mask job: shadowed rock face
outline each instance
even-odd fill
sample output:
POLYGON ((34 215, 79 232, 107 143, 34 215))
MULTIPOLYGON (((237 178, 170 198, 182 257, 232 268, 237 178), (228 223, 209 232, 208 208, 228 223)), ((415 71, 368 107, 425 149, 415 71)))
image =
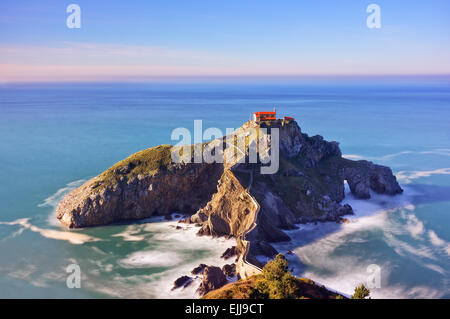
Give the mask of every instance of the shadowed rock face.
POLYGON ((226 277, 223 272, 219 267, 212 266, 210 267, 206 267, 203 272, 203 279, 198 291, 202 296, 210 291, 217 289, 223 286, 227 283, 227 281, 226 277))
POLYGON ((182 276, 175 280, 173 287, 172 286, 172 290, 173 290, 177 289, 184 286, 184 287, 188 285, 192 282, 192 278, 188 276, 182 276))
POLYGON ((383 166, 377 165, 367 161, 358 161, 359 166, 353 167, 346 167, 344 171, 344 175, 352 192, 356 197, 364 199, 370 198, 370 189, 380 194, 396 195, 403 192, 390 168, 383 166))
MULTIPOLYGON (((272 255, 277 252, 268 243, 290 240, 283 230, 293 229, 298 222, 339 221, 342 216, 353 212, 351 206, 340 204, 344 197, 344 181, 347 181, 353 194, 359 198, 370 198, 370 190, 382 194, 392 195, 401 194, 402 190, 390 168, 365 161, 354 161, 342 158, 338 143, 325 141, 321 136, 310 137, 302 132, 295 121, 288 123, 277 121, 271 125, 279 128, 280 144, 280 165, 277 174, 265 175, 260 173, 260 164, 241 164, 234 162, 207 164, 172 164, 170 154, 172 147, 167 145, 145 150, 132 155, 70 193, 59 203, 56 213, 59 220, 68 227, 74 228, 106 224, 124 220, 148 218, 153 215, 167 215, 174 211, 191 215, 185 222, 202 225, 198 235, 233 236, 238 238, 237 252, 241 254, 243 248, 239 236, 256 222, 256 226, 246 237, 251 242, 249 259, 254 255, 272 255)), ((247 122, 234 134, 248 138, 248 144, 255 143, 256 134, 249 132, 258 126, 252 122, 247 122)), ((220 139, 209 143, 224 144, 220 139)))

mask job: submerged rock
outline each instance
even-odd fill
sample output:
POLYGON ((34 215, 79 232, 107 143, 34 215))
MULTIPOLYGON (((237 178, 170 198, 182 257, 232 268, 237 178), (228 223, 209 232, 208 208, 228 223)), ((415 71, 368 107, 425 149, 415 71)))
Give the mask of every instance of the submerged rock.
POLYGON ((192 281, 192 278, 188 276, 182 276, 175 280, 174 285, 172 289, 172 290, 177 289, 183 286, 184 287, 188 286, 192 281))
POLYGON ((236 246, 232 246, 232 247, 226 249, 222 255, 221 254, 221 258, 228 259, 237 255, 238 251, 237 252, 236 246))
POLYGON ((191 272, 191 274, 196 275, 202 273, 206 267, 209 267, 205 264, 200 264, 200 265, 194 268, 191 272))

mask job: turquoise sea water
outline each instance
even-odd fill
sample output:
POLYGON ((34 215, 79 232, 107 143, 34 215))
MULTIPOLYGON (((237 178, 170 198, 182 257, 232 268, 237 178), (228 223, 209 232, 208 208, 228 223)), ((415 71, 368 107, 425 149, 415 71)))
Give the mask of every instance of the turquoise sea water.
POLYGON ((65 193, 133 152, 160 144, 171 144, 170 133, 177 127, 192 128, 194 119, 203 119, 203 127, 238 128, 256 110, 271 110, 275 104, 280 114, 294 116, 305 133, 323 135, 325 139, 339 141, 343 154, 354 159, 364 158, 391 167, 406 191, 396 198, 375 196, 369 201, 356 200, 349 194, 346 199, 355 209, 356 215, 350 224, 306 225, 290 233, 293 242, 277 246, 281 250, 293 250, 296 254, 289 257, 297 274, 307 276, 334 289, 347 293, 367 277, 367 266, 374 263, 381 267, 381 288, 372 290, 374 297, 450 298, 450 80, 443 78, 378 79, 318 79, 279 83, 203 84, 56 84, 0 85, 0 297, 126 297, 171 298, 196 296, 194 287, 171 293, 171 282, 201 262, 224 263, 217 257, 234 242, 218 239, 196 238, 194 228, 183 231, 173 229, 176 222, 148 221, 127 225, 116 225, 69 232, 60 227, 54 216, 55 205, 65 193), (66 266, 77 263, 82 272, 81 289, 68 289, 66 266))

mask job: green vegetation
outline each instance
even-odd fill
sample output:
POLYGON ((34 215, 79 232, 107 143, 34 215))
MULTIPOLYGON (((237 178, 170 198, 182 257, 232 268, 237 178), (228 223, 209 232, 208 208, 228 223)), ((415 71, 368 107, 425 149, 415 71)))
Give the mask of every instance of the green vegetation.
POLYGON ((307 167, 301 161, 301 159, 288 159, 280 154, 280 165, 278 173, 270 176, 257 174, 254 180, 263 182, 270 187, 272 191, 282 198, 284 202, 296 216, 320 216, 323 212, 318 207, 318 202, 324 195, 328 195, 338 188, 341 181, 339 177, 339 170, 342 158, 336 157, 328 159, 335 164, 330 166, 321 163, 315 167, 307 167), (300 207, 297 206, 299 202, 303 205, 300 207))
MULTIPOLYGON (((305 172, 305 170, 300 168, 300 165, 293 160, 290 160, 280 155, 280 168, 278 173, 276 177, 276 184, 273 185, 278 194, 290 208, 293 212, 297 211, 296 205, 300 198, 303 203, 313 201, 313 198, 308 198, 306 195, 307 190, 310 188, 310 184, 308 176, 310 172, 305 172), (303 175, 291 176, 286 176, 290 170, 301 171, 303 175)), ((313 203, 310 204, 314 207, 313 203)))
POLYGON ((101 174, 95 179, 93 188, 104 188, 110 186, 116 186, 121 178, 126 178, 128 181, 133 179, 140 174, 150 175, 155 173, 162 169, 166 168, 171 162, 171 153, 172 145, 161 145, 159 146, 144 150, 133 154, 127 158, 117 163, 101 174))
POLYGON ((295 299, 345 299, 342 295, 329 291, 325 287, 315 284, 312 280, 305 278, 298 278, 292 275, 288 270, 288 262, 283 255, 278 254, 275 259, 269 262, 264 266, 261 274, 253 276, 245 280, 241 280, 210 292, 203 297, 205 299, 295 299))
POLYGON ((351 299, 366 299, 366 298, 370 299, 370 290, 367 288, 366 288, 364 284, 358 285, 360 286, 355 287, 354 293, 351 297, 351 299))
POLYGON ((331 173, 343 168, 350 168, 365 169, 366 165, 361 163, 361 161, 356 161, 341 157, 329 157, 331 158, 324 159, 320 166, 320 170, 323 172, 327 173, 331 173))
POLYGON ((262 275, 256 280, 254 287, 251 288, 251 299, 296 299, 299 295, 299 288, 296 282, 296 278, 288 272, 288 262, 284 256, 278 253, 274 260, 268 262, 264 267, 262 271, 262 275))

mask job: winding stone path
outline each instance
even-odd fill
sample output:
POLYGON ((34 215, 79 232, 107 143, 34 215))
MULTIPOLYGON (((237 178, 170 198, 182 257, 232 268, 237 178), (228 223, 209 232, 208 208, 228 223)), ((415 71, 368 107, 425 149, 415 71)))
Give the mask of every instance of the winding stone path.
POLYGON ((252 200, 252 201, 256 208, 256 211, 254 215, 254 219, 250 227, 241 234, 240 237, 242 243, 245 247, 245 251, 239 259, 237 266, 237 272, 240 274, 241 278, 247 278, 250 276, 261 273, 262 269, 251 263, 247 259, 250 247, 250 242, 246 240, 247 234, 254 230, 257 225, 256 221, 258 214, 260 210, 260 206, 253 196, 249 192, 251 188, 253 181, 253 170, 247 170, 240 168, 235 168, 235 171, 243 172, 249 174, 249 185, 246 191, 252 200))

